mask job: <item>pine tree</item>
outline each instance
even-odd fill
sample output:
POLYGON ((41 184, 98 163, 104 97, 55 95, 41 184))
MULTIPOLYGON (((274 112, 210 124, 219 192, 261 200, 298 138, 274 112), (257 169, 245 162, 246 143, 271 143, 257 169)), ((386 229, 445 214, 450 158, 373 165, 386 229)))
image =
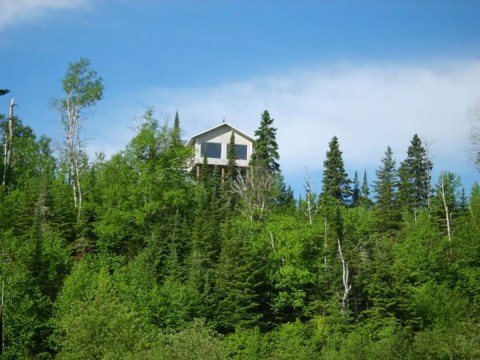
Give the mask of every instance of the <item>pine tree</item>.
POLYGON ((427 155, 427 152, 417 134, 415 134, 407 151, 407 158, 401 164, 399 170, 400 183, 399 184, 399 200, 403 208, 410 212, 414 212, 418 209, 425 208, 428 206, 430 186, 430 175, 432 168, 432 164, 427 155))
POLYGON ((324 162, 322 197, 327 196, 339 201, 345 205, 347 205, 348 200, 351 196, 350 181, 348 178, 348 174, 345 172, 343 159, 342 156, 342 152, 339 147, 338 139, 335 135, 329 144, 329 149, 326 154, 326 159, 324 162))
POLYGON ((376 200, 375 209, 377 213, 376 220, 376 228, 377 232, 383 233, 398 229, 400 214, 398 210, 397 199, 398 175, 393 157, 393 153, 390 147, 388 147, 382 160, 382 165, 376 172, 377 179, 374 183, 375 196, 376 200))

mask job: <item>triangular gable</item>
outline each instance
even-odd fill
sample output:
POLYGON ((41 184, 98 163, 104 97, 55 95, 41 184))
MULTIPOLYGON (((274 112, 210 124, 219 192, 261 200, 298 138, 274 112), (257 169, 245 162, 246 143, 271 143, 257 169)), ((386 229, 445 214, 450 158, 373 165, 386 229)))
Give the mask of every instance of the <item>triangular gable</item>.
POLYGON ((200 136, 207 133, 211 132, 217 129, 225 126, 228 127, 235 132, 239 134, 252 142, 256 141, 252 137, 230 124, 226 122, 223 122, 209 129, 196 134, 191 137, 186 144, 186 146, 193 146, 195 143, 195 139, 200 136))

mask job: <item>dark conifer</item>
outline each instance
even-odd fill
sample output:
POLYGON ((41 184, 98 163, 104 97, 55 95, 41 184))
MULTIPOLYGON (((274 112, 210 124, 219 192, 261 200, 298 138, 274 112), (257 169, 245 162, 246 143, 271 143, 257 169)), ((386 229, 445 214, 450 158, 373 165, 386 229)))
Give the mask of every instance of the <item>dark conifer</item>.
POLYGON ((364 173, 361 189, 360 200, 360 205, 365 207, 370 208, 372 204, 372 200, 370 198, 370 190, 368 181, 367 177, 367 173, 365 170, 364 173))
POLYGON ((432 164, 427 155, 427 152, 417 134, 415 134, 407 151, 407 158, 401 164, 399 170, 400 183, 399 184, 399 200, 403 208, 410 212, 418 209, 428 207, 430 184, 430 175, 432 168, 432 164))
POLYGON ((393 153, 390 147, 388 147, 382 160, 382 166, 376 171, 377 181, 374 182, 375 195, 376 201, 375 207, 377 214, 375 222, 376 222, 376 230, 381 233, 397 230, 399 226, 400 216, 397 200, 398 190, 398 173, 395 166, 395 161, 393 157, 393 153))
POLYGON ((255 146, 255 151, 251 159, 251 164, 265 167, 272 173, 279 171, 279 165, 277 161, 279 160, 278 145, 276 141, 276 131, 277 129, 272 126, 274 119, 270 117, 269 112, 266 110, 262 113, 260 126, 254 133, 256 137, 255 146))
POLYGON ((174 121, 172 138, 173 144, 178 145, 182 144, 181 143, 181 134, 180 123, 179 119, 178 110, 175 115, 174 121))
POLYGON ((342 156, 342 152, 339 147, 338 139, 335 135, 329 144, 329 149, 326 154, 326 160, 324 161, 323 182, 322 196, 327 196, 337 200, 346 205, 351 195, 350 182, 351 182, 348 178, 348 174, 345 172, 343 159, 342 156))

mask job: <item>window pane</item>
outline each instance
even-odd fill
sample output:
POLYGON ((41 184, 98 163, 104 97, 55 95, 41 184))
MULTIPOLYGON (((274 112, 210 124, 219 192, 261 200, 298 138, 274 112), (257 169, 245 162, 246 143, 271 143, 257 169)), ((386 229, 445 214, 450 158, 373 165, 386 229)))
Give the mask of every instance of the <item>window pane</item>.
POLYGON ((201 154, 202 158, 206 154, 208 158, 221 158, 221 143, 206 142, 202 142, 204 143, 201 143, 201 154))
MULTIPOLYGON (((236 159, 241 160, 247 160, 247 145, 239 145, 235 144, 235 149, 236 159)), ((227 145, 227 153, 230 146, 231 145, 227 145)))

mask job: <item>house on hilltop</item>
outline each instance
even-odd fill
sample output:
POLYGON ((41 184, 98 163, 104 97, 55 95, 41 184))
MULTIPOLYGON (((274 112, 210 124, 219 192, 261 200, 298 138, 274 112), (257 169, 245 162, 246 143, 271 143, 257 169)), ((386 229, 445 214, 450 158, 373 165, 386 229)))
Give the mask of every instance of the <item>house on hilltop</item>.
POLYGON ((228 162, 229 145, 232 132, 234 133, 235 139, 236 166, 241 167, 248 167, 250 159, 254 150, 254 139, 247 134, 226 122, 224 122, 216 126, 193 136, 187 141, 186 146, 194 147, 194 159, 189 171, 195 171, 198 178, 200 172, 200 168, 204 161, 204 156, 206 155, 208 165, 217 166, 221 172, 223 178, 228 162))

